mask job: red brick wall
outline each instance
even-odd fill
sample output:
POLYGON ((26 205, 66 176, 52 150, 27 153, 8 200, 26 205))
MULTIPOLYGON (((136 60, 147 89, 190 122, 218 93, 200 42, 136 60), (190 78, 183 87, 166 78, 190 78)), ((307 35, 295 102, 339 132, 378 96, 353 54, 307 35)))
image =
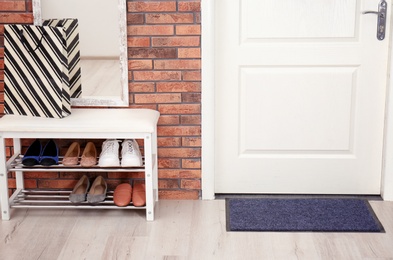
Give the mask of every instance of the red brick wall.
MULTIPOLYGON (((133 1, 127 0, 127 7, 129 70, 129 92, 130 108, 150 108, 160 111, 161 115, 158 127, 158 139, 159 195, 161 199, 198 199, 200 195, 201 183, 201 77, 200 69, 201 65, 200 53, 201 49, 200 0, 184 1, 180 0, 160 1, 133 1)), ((3 76, 4 61, 3 56, 3 24, 12 23, 32 23, 31 0, 0 0, 0 93, 4 89, 3 76)), ((82 173, 42 173, 25 173, 25 182, 26 188, 72 188, 82 173)), ((118 183, 131 179, 138 180, 143 177, 143 173, 106 173, 105 176, 110 188, 114 188, 118 183)), ((74 140, 57 140, 64 155, 67 146, 74 140)), ((15 188, 14 176, 10 173, 9 188, 15 188)), ((11 154, 11 141, 7 140, 7 153, 11 154)), ((3 95, 0 94, 0 108, 3 112, 3 95)), ((23 140, 24 146, 28 146, 31 140, 23 140)), ((98 148, 102 140, 94 140, 98 148)), ((88 140, 78 140, 83 144, 88 140)))

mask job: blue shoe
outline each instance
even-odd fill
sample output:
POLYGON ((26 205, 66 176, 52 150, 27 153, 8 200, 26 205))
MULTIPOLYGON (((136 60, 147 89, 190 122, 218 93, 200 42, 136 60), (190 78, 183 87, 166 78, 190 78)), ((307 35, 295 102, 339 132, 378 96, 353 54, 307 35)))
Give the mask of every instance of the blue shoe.
POLYGON ((42 152, 42 146, 39 140, 37 138, 28 148, 22 159, 22 164, 26 166, 32 166, 36 165, 40 163, 40 156, 42 152))
POLYGON ((44 166, 46 166, 57 165, 59 160, 58 155, 58 148, 56 144, 53 140, 49 140, 49 141, 45 146, 42 152, 40 159, 40 164, 44 166))

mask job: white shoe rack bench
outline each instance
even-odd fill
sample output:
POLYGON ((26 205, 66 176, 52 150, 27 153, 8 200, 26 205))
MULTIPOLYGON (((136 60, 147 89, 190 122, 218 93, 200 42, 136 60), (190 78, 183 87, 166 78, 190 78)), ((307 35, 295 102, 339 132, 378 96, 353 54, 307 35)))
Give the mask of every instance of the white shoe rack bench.
POLYGON ((61 208, 84 209, 146 209, 146 218, 149 222, 154 220, 154 208, 158 198, 157 147, 157 124, 159 116, 159 111, 147 109, 72 109, 72 115, 61 119, 33 117, 14 115, 5 115, 0 120, 0 200, 2 220, 10 220, 10 208, 61 208), (108 168, 94 167, 89 168, 76 166, 72 167, 67 167, 60 164, 55 166, 39 166, 27 167, 22 165, 21 138, 29 139, 143 139, 144 145, 144 163, 142 167, 129 167, 125 168, 119 167, 108 168), (94 205, 86 203, 74 204, 68 201, 68 196, 72 190, 47 190, 39 189, 29 190, 24 188, 24 172, 46 172, 145 172, 146 205, 142 207, 135 207, 131 204, 125 207, 117 207, 113 202, 113 192, 108 192, 105 201, 94 205), (8 187, 8 176, 10 172, 15 172, 16 186, 15 192, 9 198, 8 187), (13 154, 7 159, 5 142, 8 138, 13 140, 13 154))

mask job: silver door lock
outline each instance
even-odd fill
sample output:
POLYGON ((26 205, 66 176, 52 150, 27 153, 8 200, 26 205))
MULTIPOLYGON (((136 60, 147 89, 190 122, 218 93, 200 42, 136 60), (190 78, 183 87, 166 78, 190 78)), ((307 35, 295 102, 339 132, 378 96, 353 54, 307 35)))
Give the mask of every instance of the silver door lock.
POLYGON ((387 2, 385 0, 381 0, 378 6, 378 11, 365 11, 361 13, 366 14, 375 14, 378 16, 377 25, 377 39, 381 41, 384 40, 385 36, 386 26, 387 6, 387 2))

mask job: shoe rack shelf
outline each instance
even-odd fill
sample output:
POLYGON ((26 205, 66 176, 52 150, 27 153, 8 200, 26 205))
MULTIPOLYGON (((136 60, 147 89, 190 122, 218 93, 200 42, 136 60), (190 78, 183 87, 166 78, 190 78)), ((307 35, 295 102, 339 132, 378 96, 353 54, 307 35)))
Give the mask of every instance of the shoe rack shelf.
MULTIPOLYGON (((145 172, 145 164, 140 167, 99 167, 98 165, 91 167, 83 167, 79 165, 73 166, 66 166, 62 165, 61 161, 62 157, 59 157, 59 165, 45 166, 40 165, 32 166, 23 166, 22 161, 23 156, 20 155, 12 160, 8 160, 8 171, 11 172, 19 171, 38 172, 46 171, 47 172, 78 172, 145 172)), ((155 164, 155 161, 153 157, 153 164, 155 164)))
POLYGON ((0 201, 2 220, 10 220, 10 208, 51 208, 94 209, 141 209, 146 211, 146 219, 150 221, 154 220, 154 211, 155 205, 158 200, 157 145, 157 123, 159 116, 159 112, 148 109, 73 109, 71 115, 62 119, 41 118, 12 115, 6 115, 0 118, 0 201), (61 164, 61 157, 59 165, 49 166, 39 166, 27 167, 21 164, 21 138, 34 139, 143 139, 144 149, 144 162, 142 167, 97 167, 65 166, 61 164), (24 188, 24 172, 144 172, 145 176, 146 203, 145 207, 134 207, 131 202, 127 207, 117 207, 113 202, 113 192, 107 192, 105 201, 97 204, 91 204, 87 202, 76 204, 69 202, 68 197, 71 191, 55 190, 29 190, 24 188), (8 198, 8 172, 15 172, 16 184, 16 191, 8 198), (6 139, 13 139, 13 153, 10 157, 6 150, 6 139))
POLYGON ((107 192, 106 196, 105 201, 101 202, 97 204, 92 204, 85 202, 76 204, 69 202, 69 195, 71 191, 42 190, 28 190, 20 189, 15 195, 12 199, 12 208, 56 208, 67 209, 67 208, 88 209, 146 209, 146 207, 134 207, 131 202, 128 206, 123 207, 119 207, 114 204, 113 199, 113 191, 107 192))

